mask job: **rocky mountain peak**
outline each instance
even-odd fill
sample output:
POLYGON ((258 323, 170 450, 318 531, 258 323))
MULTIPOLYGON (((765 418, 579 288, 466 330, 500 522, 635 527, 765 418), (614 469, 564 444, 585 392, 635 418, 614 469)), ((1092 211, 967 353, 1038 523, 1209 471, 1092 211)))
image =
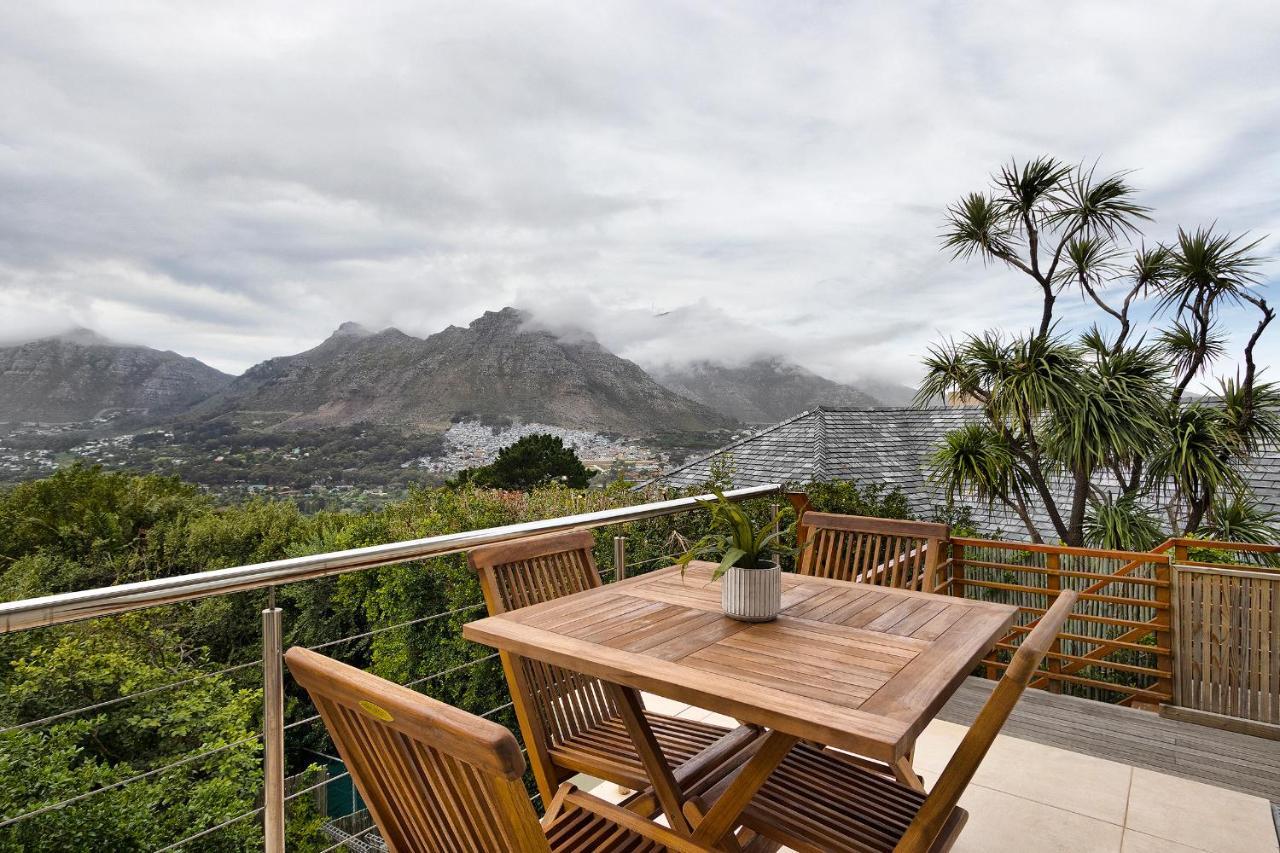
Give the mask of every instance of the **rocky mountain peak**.
POLYGON ((372 330, 362 324, 352 321, 345 321, 339 325, 337 329, 331 334, 330 338, 361 338, 368 337, 374 334, 372 330))
POLYGON ((559 426, 638 435, 660 432, 699 431, 730 426, 733 421, 662 387, 637 366, 597 345, 588 345, 527 324, 524 312, 510 307, 480 315, 465 328, 451 327, 421 340, 390 329, 360 339, 332 338, 308 352, 262 362, 201 408, 204 413, 219 414, 236 410, 279 413, 284 428, 374 422, 444 427, 457 415, 498 416, 559 426))
POLYGON ((501 330, 514 332, 519 330, 526 318, 520 310, 513 307, 508 306, 496 311, 485 311, 482 315, 471 322, 468 328, 474 331, 488 332, 501 330))
POLYGON ((82 327, 64 333, 15 346, 0 347, 0 421, 66 422, 85 421, 105 412, 118 411, 159 416, 178 412, 218 391, 232 378, 197 360, 143 346, 123 345, 82 327))
POLYGON ((657 374, 659 381, 669 388, 712 409, 748 423, 770 423, 779 421, 818 405, 861 408, 877 406, 879 402, 875 397, 856 387, 834 382, 784 358, 766 356, 742 365, 732 366, 703 361, 681 366, 670 366, 657 374))
POLYGON ((91 329, 81 326, 75 326, 50 338, 61 342, 84 346, 117 346, 117 343, 91 329))

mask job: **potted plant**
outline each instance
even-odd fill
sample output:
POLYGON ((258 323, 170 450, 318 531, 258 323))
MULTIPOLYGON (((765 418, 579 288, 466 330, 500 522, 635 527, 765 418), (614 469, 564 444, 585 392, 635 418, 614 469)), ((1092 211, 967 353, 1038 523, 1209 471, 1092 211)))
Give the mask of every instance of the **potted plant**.
POLYGON ((803 549, 783 546, 780 541, 782 536, 794 530, 795 524, 783 529, 778 526, 783 512, 779 511, 770 522, 757 528, 741 507, 725 498, 722 491, 716 489, 714 501, 702 500, 697 501, 710 512, 713 530, 693 542, 677 561, 682 574, 692 560, 711 557, 719 563, 712 576, 713 581, 722 577, 722 607, 725 615, 744 621, 763 622, 776 618, 781 606, 781 568, 776 557, 797 553, 803 549))

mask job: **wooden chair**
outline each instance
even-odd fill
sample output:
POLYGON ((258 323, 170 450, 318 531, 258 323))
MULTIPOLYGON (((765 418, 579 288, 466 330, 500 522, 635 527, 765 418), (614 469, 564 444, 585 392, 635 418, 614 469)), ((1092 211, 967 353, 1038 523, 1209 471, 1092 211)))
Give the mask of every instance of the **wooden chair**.
MULTIPOLYGON (((648 788, 651 782, 615 701, 616 694, 598 679, 503 651, 500 656, 539 788, 547 798, 563 780, 580 772, 634 789, 648 788)), ((469 555, 469 564, 477 571, 490 615, 546 601, 602 585, 592 553, 594 539, 590 531, 578 529, 475 548, 469 555)), ((719 764, 719 760, 735 754, 761 734, 759 727, 745 726, 732 730, 712 724, 684 719, 645 710, 645 716, 658 743, 682 784, 697 782, 698 775, 719 764)))
POLYGON ((633 812, 578 790, 568 783, 560 787, 539 823, 522 781, 525 763, 513 734, 501 726, 306 649, 295 646, 284 657, 294 678, 308 691, 388 848, 397 853, 468 853, 508 853, 512 851, 606 851, 612 853, 708 850, 633 812))
MULTIPOLYGON (((1006 671, 928 795, 865 769, 849 756, 803 744, 796 745, 756 794, 741 816, 742 825, 800 852, 837 851, 841 853, 944 853, 952 847, 968 816, 958 805, 961 796, 1068 617, 1079 595, 1074 591, 1063 591, 1037 626, 1025 638, 1006 671)), ((709 805, 727 790, 734 777, 730 775, 696 799, 685 810, 705 814, 709 805)), ((1026 839, 1027 850, 1034 848, 1034 839, 1026 839)))
POLYGON ((800 541, 810 543, 801 554, 797 572, 801 574, 930 592, 934 591, 943 548, 949 537, 949 527, 943 524, 813 512, 803 513, 798 536, 800 541))

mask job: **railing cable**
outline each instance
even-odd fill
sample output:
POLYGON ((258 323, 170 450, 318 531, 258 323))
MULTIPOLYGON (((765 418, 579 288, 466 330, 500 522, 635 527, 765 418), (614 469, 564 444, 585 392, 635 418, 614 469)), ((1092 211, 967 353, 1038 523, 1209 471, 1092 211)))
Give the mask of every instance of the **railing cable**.
POLYGON ((366 638, 389 631, 423 623, 449 616, 477 609, 485 605, 481 602, 428 616, 370 630, 366 632, 349 636, 307 647, 309 650, 316 651, 344 643, 366 638))
POLYGON ((184 838, 157 850, 153 853, 163 853, 177 849, 183 845, 195 840, 232 825, 244 819, 258 815, 264 810, 261 806, 253 810, 184 838))
POLYGON ((100 794, 123 787, 132 783, 166 771, 261 739, 262 735, 257 734, 199 753, 191 755, 157 768, 126 778, 55 803, 49 804, 15 816, 0 819, 0 829, 35 816, 57 810, 100 794))
POLYGON ((178 687, 195 683, 207 678, 226 674, 247 668, 261 665, 261 659, 207 673, 203 673, 188 679, 129 694, 109 700, 66 711, 39 719, 17 724, 0 729, 0 735, 13 731, 37 727, 85 712, 97 710, 178 687))

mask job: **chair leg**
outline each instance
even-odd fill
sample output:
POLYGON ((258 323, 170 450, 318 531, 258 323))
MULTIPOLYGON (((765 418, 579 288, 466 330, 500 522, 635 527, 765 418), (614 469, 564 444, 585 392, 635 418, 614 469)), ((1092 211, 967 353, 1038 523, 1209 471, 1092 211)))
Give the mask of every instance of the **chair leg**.
MULTIPOLYGON (((704 820, 708 811, 702 799, 695 796, 685 801, 683 808, 684 814, 694 828, 704 820)), ((726 833, 719 841, 717 846, 731 853, 743 853, 743 849, 734 833, 726 833)))

